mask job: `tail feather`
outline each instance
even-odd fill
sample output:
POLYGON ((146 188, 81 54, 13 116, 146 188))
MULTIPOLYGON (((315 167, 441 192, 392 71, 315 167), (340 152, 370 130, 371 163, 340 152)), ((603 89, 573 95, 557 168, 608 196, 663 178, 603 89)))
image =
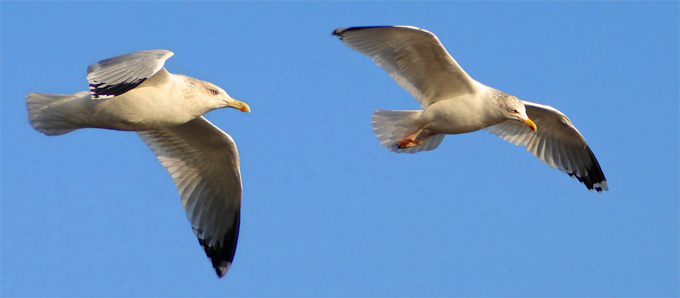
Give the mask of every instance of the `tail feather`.
POLYGON ((26 105, 28 112, 29 122, 34 129, 46 135, 61 135, 83 127, 82 121, 77 121, 85 115, 79 115, 82 111, 83 107, 79 99, 89 95, 88 91, 83 91, 70 95, 47 94, 41 93, 31 93, 26 96, 26 105))
POLYGON ((372 117, 372 123, 373 129, 381 145, 385 147, 390 151, 400 153, 413 153, 435 149, 443 141, 444 134, 437 134, 424 141, 421 145, 404 149, 397 148, 396 143, 419 129, 415 121, 422 112, 421 110, 412 111, 394 110, 376 110, 372 117))

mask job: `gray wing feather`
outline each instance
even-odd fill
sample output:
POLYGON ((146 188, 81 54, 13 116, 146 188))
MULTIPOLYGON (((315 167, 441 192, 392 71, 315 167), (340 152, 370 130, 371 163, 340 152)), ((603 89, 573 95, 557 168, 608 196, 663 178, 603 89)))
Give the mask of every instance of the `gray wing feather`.
POLYGON ((174 54, 166 50, 150 50, 137 52, 123 55, 100 61, 89 66, 87 70, 88 73, 87 78, 89 85, 92 99, 105 99, 120 95, 136 87, 163 68, 164 62, 174 54))
POLYGON ((599 163, 583 137, 564 114, 558 110, 551 107, 530 102, 522 101, 526 108, 527 114, 536 124, 538 128, 536 132, 531 131, 527 126, 517 120, 509 120, 490 127, 490 133, 496 134, 503 139, 517 145, 525 146, 527 150, 543 162, 566 173, 584 183, 589 190, 596 189, 599 193, 603 190, 608 190, 608 185, 599 163))
POLYGON ((175 127, 137 132, 144 142, 148 145, 171 176, 179 192, 182 205, 194 231, 217 273, 220 278, 225 274, 232 262, 237 244, 240 221, 240 210, 242 189, 237 148, 232 138, 201 116, 184 124, 175 127))
POLYGON ((385 26, 381 27, 361 27, 341 28, 334 30, 332 34, 339 37, 341 41, 349 47, 370 57, 392 77, 401 87, 409 92, 421 103, 421 107, 425 108, 436 101, 453 98, 457 96, 474 93, 477 83, 458 64, 446 50, 435 35, 428 31, 419 28, 408 26, 385 26))

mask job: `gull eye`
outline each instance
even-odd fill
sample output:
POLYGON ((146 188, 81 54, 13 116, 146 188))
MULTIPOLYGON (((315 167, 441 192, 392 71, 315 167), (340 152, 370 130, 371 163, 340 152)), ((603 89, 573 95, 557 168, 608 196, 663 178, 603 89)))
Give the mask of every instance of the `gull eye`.
POLYGON ((515 109, 513 109, 512 112, 513 113, 519 114, 519 112, 515 109))
POLYGON ((220 92, 215 89, 210 89, 210 91, 212 95, 215 95, 220 94, 218 93, 220 92))

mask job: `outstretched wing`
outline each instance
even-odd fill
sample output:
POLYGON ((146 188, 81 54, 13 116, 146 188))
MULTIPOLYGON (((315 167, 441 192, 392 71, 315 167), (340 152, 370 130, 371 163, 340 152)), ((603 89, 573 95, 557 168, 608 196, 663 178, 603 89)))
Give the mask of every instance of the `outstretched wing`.
POLYGON ((514 144, 523 146, 540 160, 553 168, 557 168, 582 182, 590 190, 594 189, 600 192, 608 189, 608 185, 599 163, 583 137, 564 114, 552 107, 525 101, 522 101, 526 107, 527 115, 536 123, 538 130, 534 132, 521 122, 513 120, 509 120, 491 127, 490 132, 514 144))
POLYGON ((242 190, 238 155, 236 145, 230 136, 201 116, 182 125, 161 129, 137 132, 142 139, 156 155, 159 161, 171 175, 181 197, 181 202, 193 229, 219 277, 224 276, 231 264, 236 250, 240 223, 240 210, 242 190))
POLYGON ((334 30, 332 34, 339 37, 341 41, 349 47, 370 57, 381 67, 403 88, 414 96, 424 108, 437 101, 453 98, 462 95, 474 93, 480 84, 473 80, 458 64, 446 50, 435 35, 428 31, 419 28, 408 26, 380 26, 378 27, 361 27, 341 28, 334 30))
POLYGON ((105 99, 120 95, 136 87, 155 74, 162 69, 165 61, 174 54, 166 50, 151 50, 131 53, 100 61, 89 66, 87 70, 88 73, 87 78, 89 85, 92 99, 105 99))

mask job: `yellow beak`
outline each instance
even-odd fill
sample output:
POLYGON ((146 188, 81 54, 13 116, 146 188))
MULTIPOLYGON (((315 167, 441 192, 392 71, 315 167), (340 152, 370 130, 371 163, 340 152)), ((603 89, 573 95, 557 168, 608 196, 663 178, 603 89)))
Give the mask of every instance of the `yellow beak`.
POLYGON ((531 120, 527 118, 526 120, 520 120, 533 131, 536 131, 537 129, 537 127, 535 123, 531 120))
POLYGON ((243 112, 250 112, 250 110, 249 106, 245 103, 237 100, 232 100, 234 101, 230 101, 227 106, 230 107, 237 109, 243 112))

